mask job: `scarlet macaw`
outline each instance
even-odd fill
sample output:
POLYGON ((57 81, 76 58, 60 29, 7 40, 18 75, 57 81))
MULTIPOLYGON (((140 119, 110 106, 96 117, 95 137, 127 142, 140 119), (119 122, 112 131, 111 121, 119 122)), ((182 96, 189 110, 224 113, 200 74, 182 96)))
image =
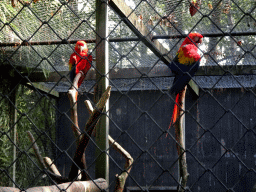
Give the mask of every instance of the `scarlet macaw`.
POLYGON ((91 67, 92 57, 91 55, 88 55, 88 50, 86 42, 82 41, 77 41, 76 46, 75 44, 75 49, 74 53, 71 54, 69 62, 70 78, 72 82, 74 87, 71 87, 77 89, 78 89, 82 83, 87 73, 91 67), (77 74, 78 74, 81 73, 81 76, 78 81, 74 81, 77 74))
MULTIPOLYGON (((202 43, 202 40, 203 36, 199 33, 190 33, 185 39, 182 44, 177 53, 176 56, 172 62, 168 66, 172 71, 175 75, 175 76, 172 87, 171 86, 170 93, 173 94, 173 92, 176 96, 175 102, 178 103, 180 96, 181 98, 181 93, 185 87, 189 82, 199 68, 200 60, 201 58, 197 51, 198 51, 198 46, 197 48, 198 43, 202 43)), ((175 123, 177 118, 178 108, 177 104, 175 104, 174 107, 172 118, 172 124, 174 124, 175 123)))

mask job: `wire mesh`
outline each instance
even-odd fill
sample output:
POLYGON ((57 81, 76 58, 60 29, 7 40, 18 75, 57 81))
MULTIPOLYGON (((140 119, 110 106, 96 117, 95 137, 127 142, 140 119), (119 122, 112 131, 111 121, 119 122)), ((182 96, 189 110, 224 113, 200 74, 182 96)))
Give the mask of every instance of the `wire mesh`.
MULTIPOLYGON (((112 88, 108 113, 102 113, 108 117, 110 124, 110 136, 131 154, 134 161, 126 182, 127 191, 142 191, 167 190, 173 187, 188 191, 252 191, 255 183, 255 100, 255 37, 256 31, 255 0, 213 0, 209 1, 193 0, 157 0, 102 0, 108 7, 108 16, 109 74, 99 74, 103 77, 107 77, 112 88), (184 39, 190 32, 198 32, 204 35, 203 43, 199 47, 201 58, 200 68, 193 80, 200 90, 196 100, 193 96, 192 91, 188 91, 186 98, 185 123, 185 137, 186 145, 185 152, 190 176, 185 189, 179 178, 179 157, 177 153, 174 129, 168 129, 175 100, 168 90, 172 86, 173 76, 166 64, 172 61, 184 39), (197 8, 191 11, 193 2, 198 4, 197 8)), ((26 132, 32 132, 42 155, 51 158, 63 177, 67 177, 71 166, 76 148, 76 140, 70 128, 73 123, 70 117, 71 107, 66 93, 72 84, 69 78, 68 64, 70 55, 74 52, 74 45, 77 40, 85 40, 88 44, 89 52, 95 59, 98 46, 95 42, 98 35, 96 31, 96 16, 97 8, 94 0, 32 0, 2 0, 0 4, 0 41, 1 81, 0 106, 1 110, 0 151, 0 186, 13 186, 22 190, 37 186, 58 184, 49 175, 45 168, 40 167, 26 132)), ((94 87, 98 82, 88 73, 87 78, 79 89, 78 106, 79 127, 83 127, 90 116, 83 103, 86 98, 93 102, 94 87)), ((116 179, 114 175, 124 173, 125 158, 121 156, 110 145, 109 150, 101 152, 109 155, 109 190, 114 190, 116 179)), ((87 172, 91 180, 95 179, 95 162, 98 158, 93 152, 98 148, 93 135, 85 152, 87 164, 87 172)), ((93 61, 91 71, 99 73, 93 61)))

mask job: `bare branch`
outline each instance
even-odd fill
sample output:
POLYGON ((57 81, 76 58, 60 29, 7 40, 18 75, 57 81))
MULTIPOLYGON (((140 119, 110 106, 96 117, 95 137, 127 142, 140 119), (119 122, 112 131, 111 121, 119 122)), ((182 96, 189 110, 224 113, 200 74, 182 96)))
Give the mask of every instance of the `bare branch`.
MULTIPOLYGON (((124 188, 126 180, 131 169, 133 163, 133 159, 129 153, 121 146, 109 135, 108 137, 109 141, 109 144, 123 156, 126 160, 125 166, 124 170, 125 170, 123 173, 118 176, 117 174, 116 176, 116 181, 115 192, 122 192, 124 188)), ((90 114, 91 114, 93 110, 94 110, 92 105, 90 101, 88 100, 86 100, 85 103, 90 114)))
POLYGON ((46 169, 47 168, 43 160, 43 158, 40 153, 39 149, 33 136, 31 132, 29 131, 27 131, 27 133, 32 144, 32 147, 34 151, 36 157, 39 163, 39 165, 42 169, 46 169))
POLYGON ((108 87, 97 104, 95 109, 94 109, 85 126, 85 133, 83 133, 81 138, 79 141, 79 143, 75 153, 74 160, 73 165, 72 163, 71 169, 69 175, 69 179, 72 180, 76 178, 77 176, 78 170, 78 166, 82 171, 82 180, 85 180, 84 175, 87 175, 86 171, 85 173, 86 168, 82 160, 84 152, 89 142, 89 140, 94 129, 97 123, 108 100, 110 96, 111 86, 108 86, 108 87))
POLYGON ((183 190, 186 186, 189 174, 187 170, 187 166, 185 148, 185 133, 183 128, 183 124, 185 107, 184 103, 185 101, 185 97, 187 86, 183 89, 183 90, 178 102, 179 107, 178 108, 178 117, 179 117, 174 125, 175 129, 176 141, 177 141, 176 145, 179 157, 179 163, 180 181, 180 185, 183 187, 179 187, 179 191, 185 191, 183 190))
POLYGON ((84 102, 88 110, 89 114, 92 114, 93 110, 93 107, 90 101, 89 100, 85 100, 84 102))
MULTIPOLYGON (((91 115, 93 111, 94 108, 93 107, 90 101, 89 100, 85 100, 84 102, 87 108, 89 114, 91 115)), ((95 137, 96 133, 96 129, 94 130, 92 135, 95 137)))
POLYGON ((129 153, 122 147, 110 136, 108 136, 109 142, 110 145, 114 147, 113 148, 119 152, 122 156, 126 158, 126 162, 125 165, 124 170, 120 175, 116 175, 116 181, 115 192, 122 192, 124 189, 125 183, 128 176, 131 170, 133 162, 133 159, 129 153))
MULTIPOLYGON (((79 142, 81 138, 81 131, 78 124, 78 119, 77 106, 77 102, 78 90, 77 92, 78 87, 78 83, 83 74, 79 73, 78 73, 74 79, 72 87, 70 88, 68 92, 68 96, 70 101, 71 109, 71 118, 72 122, 71 127, 75 136, 77 143, 77 147, 79 144, 79 142)), ((83 151, 83 154, 81 158, 81 163, 83 164, 83 168, 86 169, 86 161, 85 154, 83 151)), ((87 179, 84 180, 89 180, 89 176, 84 172, 83 171, 82 176, 87 179)), ((81 175, 79 171, 78 174, 77 173, 75 174, 78 175, 77 180, 81 179, 81 175)))
POLYGON ((58 170, 56 166, 49 157, 44 157, 43 159, 45 164, 50 171, 55 174, 61 176, 61 175, 58 170))
MULTIPOLYGON (((78 93, 76 89, 70 89, 68 92, 68 96, 70 101, 71 111, 71 118, 72 122, 71 127, 75 136, 75 138, 79 138, 80 134, 81 136, 81 131, 80 131, 78 123, 77 106, 77 97, 78 93)), ((77 139, 77 143, 79 142, 77 139)))
POLYGON ((36 156, 38 161, 41 168, 46 170, 46 172, 55 182, 60 183, 71 181, 69 179, 61 176, 59 172, 58 173, 57 175, 56 172, 57 174, 56 169, 55 172, 50 172, 52 171, 47 170, 47 168, 46 164, 50 163, 48 161, 45 165, 45 162, 43 158, 40 153, 39 149, 31 132, 29 131, 27 132, 30 139, 33 145, 32 146, 34 150, 34 152, 36 156))

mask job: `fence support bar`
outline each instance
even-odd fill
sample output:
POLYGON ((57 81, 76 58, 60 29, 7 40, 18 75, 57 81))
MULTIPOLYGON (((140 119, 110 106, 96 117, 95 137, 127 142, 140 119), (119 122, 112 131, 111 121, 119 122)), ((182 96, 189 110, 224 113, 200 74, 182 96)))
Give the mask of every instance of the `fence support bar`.
MULTIPOLYGON (((96 0, 96 30, 97 34, 96 41, 96 82, 94 98, 96 103, 97 103, 107 88, 109 84, 108 75, 109 66, 108 61, 109 63, 108 36, 108 28, 107 24, 108 18, 107 4, 101 0, 96 0)), ((96 163, 95 172, 96 178, 104 178, 109 184, 109 159, 107 150, 109 147, 108 141, 109 127, 109 121, 107 115, 103 115, 96 126, 96 142, 98 147, 96 149, 96 163)), ((107 101, 104 112, 108 112, 109 108, 109 101, 107 101)))
POLYGON ((11 89, 12 91, 10 95, 10 99, 11 103, 9 104, 10 108, 10 127, 12 130, 12 137, 14 145, 13 146, 13 160, 14 164, 13 165, 12 176, 13 182, 14 180, 13 187, 15 187, 16 175, 16 162, 15 164, 16 158, 16 152, 17 136, 16 138, 17 130, 17 124, 16 126, 17 118, 17 109, 16 111, 17 103, 17 97, 16 97, 18 86, 16 88, 15 83, 14 81, 11 86, 11 89))

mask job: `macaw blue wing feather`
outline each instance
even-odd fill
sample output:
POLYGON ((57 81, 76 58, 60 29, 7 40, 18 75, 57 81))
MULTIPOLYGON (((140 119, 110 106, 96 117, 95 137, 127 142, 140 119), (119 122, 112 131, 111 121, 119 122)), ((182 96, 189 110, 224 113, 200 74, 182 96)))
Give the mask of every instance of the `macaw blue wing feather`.
POLYGON ((200 61, 195 62, 193 65, 185 65, 181 64, 178 62, 172 61, 168 66, 175 75, 175 76, 172 87, 171 87, 170 91, 171 95, 173 93, 177 94, 182 91, 191 79, 195 74, 199 67, 200 61))

